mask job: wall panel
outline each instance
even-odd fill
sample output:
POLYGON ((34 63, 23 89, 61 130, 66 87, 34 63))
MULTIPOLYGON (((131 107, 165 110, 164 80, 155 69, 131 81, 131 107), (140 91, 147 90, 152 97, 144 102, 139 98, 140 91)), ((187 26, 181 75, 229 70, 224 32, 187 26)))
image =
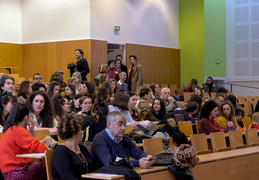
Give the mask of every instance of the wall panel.
MULTIPOLYGON (((0 66, 19 67, 16 69, 12 69, 12 73, 16 73, 17 74, 21 73, 22 61, 22 45, 20 44, 4 43, 0 43, 0 66)), ((4 73, 8 73, 8 71, 4 69, 0 69, 0 72, 4 73)))
POLYGON ((127 64, 128 68, 130 67, 130 63, 128 57, 133 54, 137 56, 139 63, 143 66, 144 72, 144 83, 148 83, 157 82, 161 84, 176 84, 180 87, 180 50, 178 49, 167 48, 150 46, 131 44, 126 44, 126 48, 127 64))

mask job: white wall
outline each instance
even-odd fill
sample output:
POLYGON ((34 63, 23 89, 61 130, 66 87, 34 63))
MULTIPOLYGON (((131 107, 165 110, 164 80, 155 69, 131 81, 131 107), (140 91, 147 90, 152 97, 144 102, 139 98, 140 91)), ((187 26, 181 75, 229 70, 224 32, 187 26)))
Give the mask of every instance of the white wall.
POLYGON ((21 26, 22 21, 21 14, 22 16, 21 5, 21 0, 0 0, 0 42, 12 43, 16 43, 20 44, 22 41, 22 24, 21 26))
POLYGON ((90 39, 90 10, 89 12, 90 4, 90 0, 22 0, 22 14, 23 18, 22 23, 22 39, 23 43, 47 42, 71 40, 86 39, 90 39))
POLYGON ((157 46, 173 48, 179 48, 179 11, 178 0, 92 0, 90 9, 91 13, 91 38, 94 39, 106 40, 110 43, 119 43, 117 44, 130 43, 157 46), (120 25, 121 29, 119 32, 114 32, 113 27, 115 25, 120 25))

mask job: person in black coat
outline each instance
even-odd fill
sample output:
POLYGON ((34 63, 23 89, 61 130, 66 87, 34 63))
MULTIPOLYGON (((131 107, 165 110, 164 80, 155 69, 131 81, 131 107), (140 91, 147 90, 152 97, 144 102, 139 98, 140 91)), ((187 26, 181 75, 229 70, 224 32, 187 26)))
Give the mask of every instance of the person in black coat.
POLYGON ((84 53, 82 49, 76 49, 75 52, 75 56, 78 61, 76 63, 76 67, 75 71, 81 72, 80 73, 82 77, 82 81, 86 80, 86 76, 90 71, 87 60, 83 57, 84 55, 84 53))

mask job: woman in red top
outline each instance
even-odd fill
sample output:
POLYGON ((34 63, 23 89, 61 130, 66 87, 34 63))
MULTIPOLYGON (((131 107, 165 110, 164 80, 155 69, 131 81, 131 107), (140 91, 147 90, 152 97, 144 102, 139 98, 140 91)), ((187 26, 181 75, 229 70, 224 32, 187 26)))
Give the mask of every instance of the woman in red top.
POLYGON ((250 126, 248 127, 251 129, 259 129, 259 124, 258 126, 259 120, 259 112, 255 112, 254 114, 253 112, 252 118, 252 122, 250 126))
POLYGON ((0 155, 1 159, 0 164, 0 168, 3 174, 4 178, 9 180, 20 179, 46 179, 46 168, 44 163, 33 163, 33 160, 30 158, 24 158, 16 157, 17 154, 26 154, 31 152, 42 153, 48 149, 46 145, 40 142, 33 137, 34 131, 34 126, 29 119, 28 116, 29 111, 26 105, 19 104, 15 104, 11 110, 7 120, 4 127, 3 134, 0 140, 0 155), (28 127, 29 130, 25 129, 28 127))
POLYGON ((204 133, 208 135, 209 134, 213 132, 227 132, 228 130, 228 128, 226 127, 219 127, 217 123, 214 119, 217 117, 218 117, 218 106, 216 102, 212 101, 207 101, 203 106, 201 110, 200 130, 200 133, 204 133))

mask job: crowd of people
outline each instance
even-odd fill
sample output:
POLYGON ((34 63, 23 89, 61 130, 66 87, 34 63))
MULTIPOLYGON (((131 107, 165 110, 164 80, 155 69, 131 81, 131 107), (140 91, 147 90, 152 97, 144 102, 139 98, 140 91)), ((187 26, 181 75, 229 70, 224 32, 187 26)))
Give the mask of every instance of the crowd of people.
MULTIPOLYGON (((140 150, 125 133, 125 126, 130 124, 133 128, 146 121, 157 124, 170 118, 174 118, 174 114, 183 114, 185 120, 194 122, 200 120, 200 131, 205 134, 221 131, 225 132, 238 129, 244 129, 242 122, 244 111, 231 102, 233 98, 226 97, 227 90, 214 86, 213 77, 208 77, 207 82, 199 87, 197 79, 192 79, 189 85, 185 87, 184 92, 192 92, 193 94, 189 102, 185 105, 180 103, 179 98, 171 95, 170 88, 166 87, 162 88, 159 83, 153 83, 148 87, 143 86, 143 69, 135 55, 128 56, 132 67, 128 68, 122 62, 122 56, 118 55, 115 60, 109 60, 107 68, 100 67, 100 76, 98 87, 86 80, 86 76, 90 71, 87 61, 84 57, 84 52, 80 49, 75 49, 75 56, 78 62, 69 64, 71 76, 66 83, 63 78, 64 73, 60 71, 54 72, 48 83, 43 83, 41 74, 37 73, 33 74, 33 81, 23 81, 16 91, 14 78, 2 73, 0 77, 0 132, 4 132, 0 142, 0 156, 3 157, 0 162, 0 168, 5 179, 14 179, 18 176, 24 176, 24 179, 34 179, 35 175, 40 179, 46 179, 44 163, 34 163, 30 159, 16 158, 16 154, 35 152, 43 152, 49 147, 33 137, 35 127, 57 128, 58 136, 62 138, 64 142, 56 146, 53 156, 52 171, 54 179, 80 179, 81 174, 92 172, 99 167, 107 165, 111 157, 121 154, 134 158, 133 165, 147 168, 154 163, 148 154, 140 150), (83 141, 92 141, 91 153, 83 146, 79 144, 83 141), (211 99, 208 95, 212 92, 217 92, 215 99, 211 99)), ((254 122, 250 128, 258 128, 259 115, 253 115, 254 122)))

